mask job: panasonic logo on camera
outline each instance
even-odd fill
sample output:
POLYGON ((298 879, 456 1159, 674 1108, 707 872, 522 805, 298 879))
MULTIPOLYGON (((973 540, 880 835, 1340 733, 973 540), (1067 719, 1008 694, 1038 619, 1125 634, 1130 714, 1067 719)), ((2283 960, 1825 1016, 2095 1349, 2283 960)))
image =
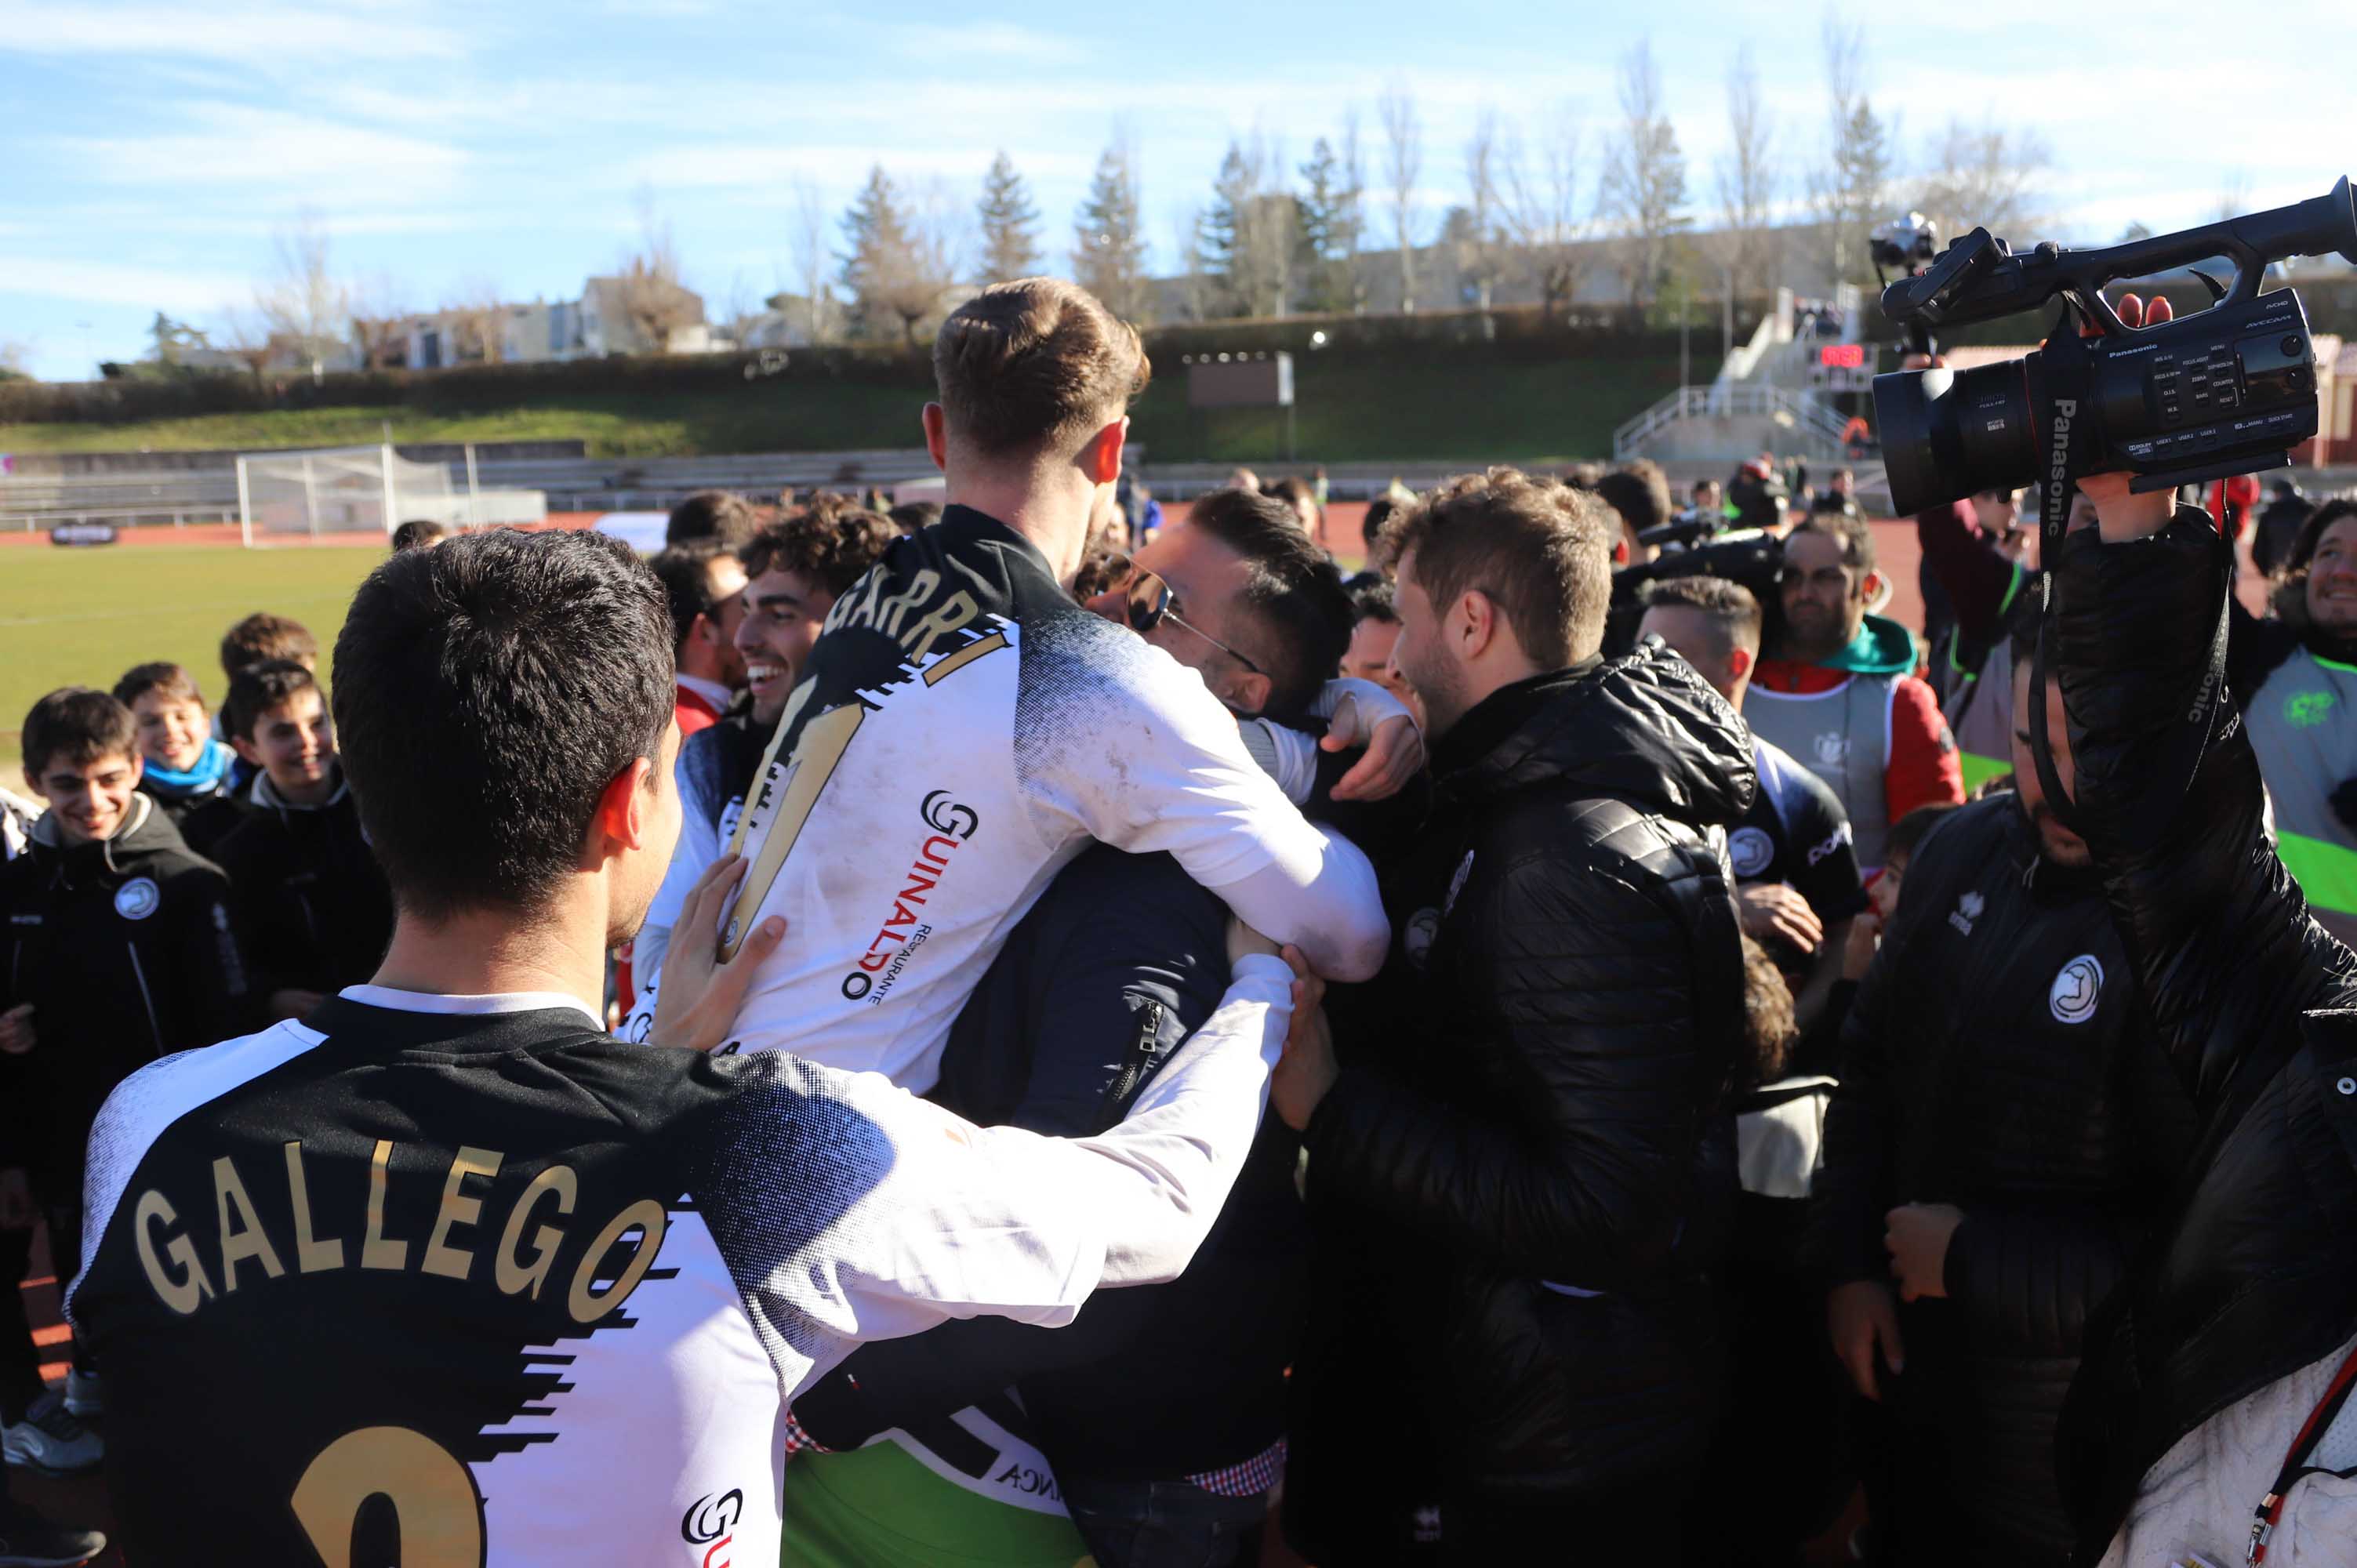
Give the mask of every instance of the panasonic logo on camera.
POLYGON ((2059 510, 2067 506, 2068 468, 2069 465, 2068 443, 2078 404, 2076 400, 2058 399, 2055 405, 2050 489, 2052 507, 2059 510))

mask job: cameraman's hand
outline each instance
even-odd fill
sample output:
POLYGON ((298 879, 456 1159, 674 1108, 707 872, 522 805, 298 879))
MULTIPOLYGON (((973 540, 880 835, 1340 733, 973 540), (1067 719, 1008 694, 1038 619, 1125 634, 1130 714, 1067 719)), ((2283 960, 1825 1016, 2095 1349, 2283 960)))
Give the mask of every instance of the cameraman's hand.
POLYGON ((780 943, 787 929, 784 919, 771 916, 745 938, 734 958, 724 962, 718 953, 719 925, 746 868, 742 857, 726 854, 706 869, 684 903, 662 969, 656 1012, 650 1036, 651 1043, 710 1052, 728 1039, 757 965, 780 943))
POLYGON ((1827 1303, 1828 1327, 1834 1349, 1859 1394, 1878 1402, 1882 1398, 1876 1369, 1877 1357, 1895 1373, 1903 1372, 1903 1348, 1892 1288, 1878 1280, 1862 1280, 1838 1286, 1830 1293, 1827 1303))
POLYGON ((1330 797, 1336 800, 1380 800, 1399 793, 1421 770, 1426 757, 1423 738, 1412 716, 1398 714, 1369 728, 1355 698, 1345 698, 1330 722, 1329 731, 1319 743, 1321 751, 1340 752, 1363 744, 1366 753, 1334 784, 1330 797))
POLYGON ((1232 970, 1244 956, 1254 954, 1283 956, 1280 946, 1232 913, 1228 920, 1226 937, 1227 952, 1232 970))
MULTIPOLYGON (((2116 472, 2085 476, 2078 487, 2095 510, 2100 537, 2109 544, 2152 536, 2164 529, 2176 512, 2173 489, 2136 495, 2129 490, 2131 474, 2116 472)), ((2173 308, 2166 297, 2156 296, 2147 306, 2140 296, 2131 292, 2122 296, 2115 307, 2123 324, 2130 328, 2160 324, 2173 319, 2173 308)))

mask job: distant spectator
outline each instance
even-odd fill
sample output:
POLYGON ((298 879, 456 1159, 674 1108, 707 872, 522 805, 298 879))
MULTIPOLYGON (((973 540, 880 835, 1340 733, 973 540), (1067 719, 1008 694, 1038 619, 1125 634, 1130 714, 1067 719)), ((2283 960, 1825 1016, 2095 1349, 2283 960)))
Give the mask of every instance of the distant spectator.
POLYGON ((1297 477, 1287 476, 1277 479, 1267 486, 1265 492, 1283 501, 1292 508, 1303 530, 1312 540, 1322 542, 1324 521, 1323 511, 1312 484, 1297 477))
POLYGON ((917 533, 939 521, 943 509, 939 503, 929 501, 914 501, 893 506, 886 515, 903 535, 917 533))
POLYGON ((1419 725, 1424 721, 1414 693, 1393 662, 1392 654, 1401 630, 1392 584, 1379 581, 1351 590, 1355 617, 1351 639, 1341 661, 1340 672, 1343 676, 1371 681, 1384 685, 1417 713, 1419 725))
POLYGON ((409 520, 398 525, 391 535, 391 550, 395 553, 416 548, 429 548, 449 536, 450 531, 445 524, 430 520, 409 520))
POLYGON ((1354 592, 1362 587, 1389 581, 1394 564, 1383 540, 1383 529, 1402 504, 1387 493, 1374 499, 1368 503, 1360 529, 1364 555, 1361 569, 1345 579, 1345 586, 1354 592))
POLYGON ((1706 478, 1695 481, 1691 489, 1692 510, 1695 514, 1717 518, 1724 517, 1725 504, 1724 489, 1717 479, 1706 478))
POLYGON ((667 547, 649 563, 664 588, 675 635, 676 718, 683 739, 719 719, 746 682, 744 660, 737 646, 736 633, 745 613, 743 597, 748 576, 738 555, 709 538, 690 544, 667 547))
POLYGON ((1600 478, 1594 486, 1597 495, 1619 516, 1628 564, 1650 563, 1660 555, 1659 544, 1642 542, 1641 534, 1672 521, 1674 502, 1667 478, 1658 464, 1640 457, 1600 478))
POLYGON ((211 737, 210 714, 192 674, 179 664, 150 661, 134 667, 116 682, 113 695, 133 712, 143 764, 139 790, 155 800, 195 853, 204 856, 243 815, 232 784, 236 754, 229 745, 211 737))
POLYGON ((1227 482, 1227 488, 1242 489, 1251 492, 1259 492, 1263 487, 1258 477, 1251 468, 1240 467, 1232 471, 1227 482))
POLYGON ((730 550, 738 549, 759 526, 759 512, 747 499, 727 491, 707 490, 690 495, 672 510, 666 528, 665 545, 687 543, 701 539, 715 539, 730 550))

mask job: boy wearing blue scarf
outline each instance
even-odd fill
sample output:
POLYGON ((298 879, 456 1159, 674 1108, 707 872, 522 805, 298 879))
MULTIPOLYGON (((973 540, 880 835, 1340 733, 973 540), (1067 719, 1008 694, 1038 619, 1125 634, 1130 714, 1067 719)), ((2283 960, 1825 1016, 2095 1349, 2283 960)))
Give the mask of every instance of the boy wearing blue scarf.
POLYGON ((176 663, 160 661, 137 664, 116 682, 113 695, 134 714, 144 768, 138 789, 155 800, 197 855, 211 858, 214 846, 244 815, 231 779, 238 757, 230 746, 211 737, 210 715, 191 672, 176 663))

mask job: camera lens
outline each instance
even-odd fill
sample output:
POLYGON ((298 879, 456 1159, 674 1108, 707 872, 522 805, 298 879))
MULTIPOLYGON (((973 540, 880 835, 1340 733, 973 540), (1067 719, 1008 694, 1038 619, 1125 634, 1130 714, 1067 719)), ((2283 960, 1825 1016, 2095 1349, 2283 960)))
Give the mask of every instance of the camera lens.
POLYGON ((1885 373, 1875 378, 1874 393, 1883 453, 1895 510, 1902 516, 1964 498, 1983 489, 2013 489, 2035 478, 2038 461, 2023 360, 2008 360, 1956 371, 1944 369, 1885 373))

